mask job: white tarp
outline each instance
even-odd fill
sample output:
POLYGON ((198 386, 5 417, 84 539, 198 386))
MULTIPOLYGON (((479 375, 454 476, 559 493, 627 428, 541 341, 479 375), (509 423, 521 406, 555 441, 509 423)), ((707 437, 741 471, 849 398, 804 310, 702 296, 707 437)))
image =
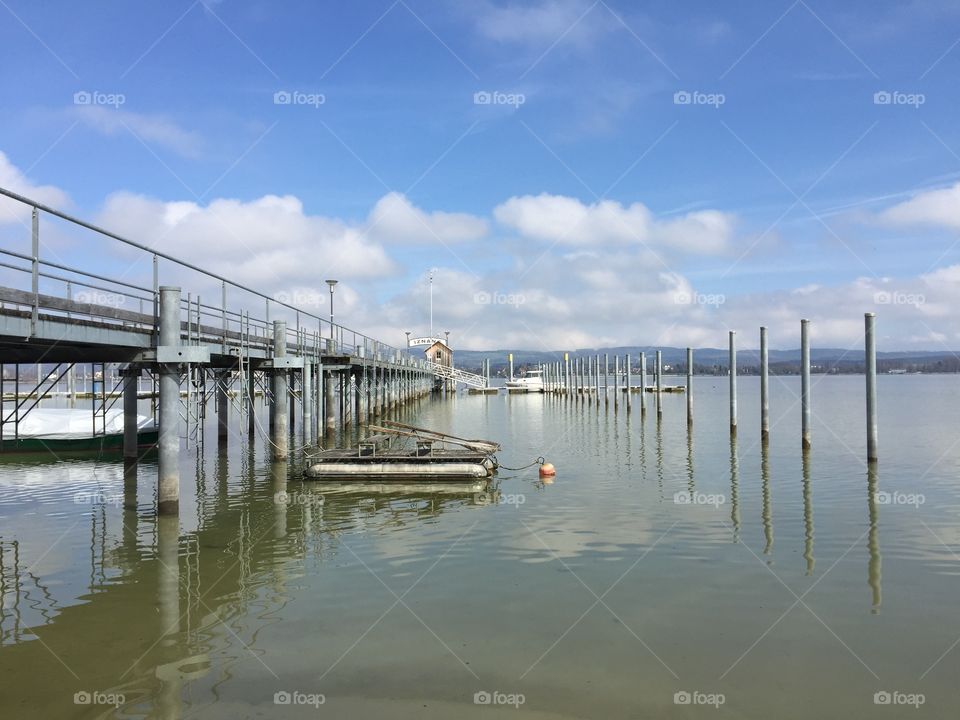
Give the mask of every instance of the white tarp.
MULTIPOLYGON (((94 417, 91 409, 60 409, 34 408, 20 419, 18 431, 19 439, 80 439, 89 438, 94 435, 94 417)), ((123 408, 112 408, 105 413, 105 425, 100 415, 96 419, 97 435, 103 434, 105 426, 106 434, 123 434, 123 408)), ((137 420, 138 431, 154 429, 154 418, 138 415, 137 420)), ((12 408, 5 408, 3 412, 6 416, 12 408)), ((5 434, 13 429, 8 427, 5 434)))

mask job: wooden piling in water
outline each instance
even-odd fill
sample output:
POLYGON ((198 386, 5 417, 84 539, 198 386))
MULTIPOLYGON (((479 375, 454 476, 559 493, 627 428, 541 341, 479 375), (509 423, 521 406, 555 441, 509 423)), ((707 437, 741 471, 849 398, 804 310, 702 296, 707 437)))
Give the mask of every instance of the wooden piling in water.
POLYGON ((769 441, 769 369, 768 350, 767 327, 760 327, 760 371, 761 439, 763 443, 769 441))
POLYGON ((875 313, 865 313, 865 359, 866 393, 867 447, 868 463, 878 463, 878 429, 877 424, 878 420, 876 386, 876 354, 875 331, 875 313))
POLYGON ((693 349, 688 346, 686 354, 687 363, 686 376, 687 412, 687 425, 692 427, 693 421, 693 391, 692 387, 693 367, 693 349))
POLYGON ((802 448, 806 450, 811 447, 811 412, 810 377, 809 320, 801 319, 801 394, 802 416, 802 448))
POLYGON ((729 370, 730 414, 730 431, 731 435, 735 435, 737 430, 737 377, 736 352, 736 331, 732 330, 729 333, 729 370))

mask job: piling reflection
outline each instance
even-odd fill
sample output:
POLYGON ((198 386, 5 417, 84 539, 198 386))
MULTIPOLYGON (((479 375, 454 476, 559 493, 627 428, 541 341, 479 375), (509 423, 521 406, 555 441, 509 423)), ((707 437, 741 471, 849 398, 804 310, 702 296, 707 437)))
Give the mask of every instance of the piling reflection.
POLYGON ((881 557, 879 545, 879 516, 876 499, 876 495, 878 488, 878 469, 876 463, 868 463, 868 507, 869 521, 868 544, 869 557, 868 568, 868 583, 872 592, 872 601, 871 614, 879 614, 882 599, 881 592, 881 557))
POLYGON ((737 450, 737 442, 735 434, 731 434, 730 439, 730 489, 731 511, 731 522, 733 526, 733 542, 739 542, 741 523, 739 503, 739 474, 737 450))
POLYGON ((662 432, 662 415, 657 412, 656 423, 656 457, 657 479, 660 501, 663 502, 664 498, 664 456, 662 432))
POLYGON ((813 511, 810 466, 810 450, 804 450, 802 457, 802 488, 804 511, 805 541, 803 557, 806 561, 806 575, 813 575, 815 563, 814 552, 814 534, 813 511))
POLYGON ((762 522, 764 531, 765 545, 763 552, 766 556, 772 553, 774 539, 772 517, 770 477, 769 464, 769 450, 768 443, 764 442, 761 447, 761 478, 762 500, 762 522))
POLYGON ((687 458, 686 465, 688 485, 688 491, 692 497, 694 495, 696 488, 694 467, 693 458, 693 448, 692 425, 687 424, 687 458))

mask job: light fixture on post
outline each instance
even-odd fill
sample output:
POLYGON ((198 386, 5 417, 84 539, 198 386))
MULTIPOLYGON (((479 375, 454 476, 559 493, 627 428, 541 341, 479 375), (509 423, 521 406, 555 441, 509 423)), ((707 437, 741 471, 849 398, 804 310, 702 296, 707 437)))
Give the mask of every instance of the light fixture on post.
POLYGON ((330 297, 330 323, 331 327, 330 336, 332 340, 335 337, 334 330, 334 288, 338 282, 337 280, 331 280, 329 279, 325 281, 329 287, 330 297))

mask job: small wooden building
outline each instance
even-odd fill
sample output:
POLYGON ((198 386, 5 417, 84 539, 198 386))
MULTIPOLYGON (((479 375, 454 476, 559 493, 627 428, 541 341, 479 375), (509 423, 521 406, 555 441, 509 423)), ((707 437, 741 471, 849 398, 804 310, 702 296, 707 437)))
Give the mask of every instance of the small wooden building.
POLYGON ((452 360, 453 350, 440 340, 436 340, 433 344, 426 348, 424 352, 427 360, 448 367, 452 367, 452 360))

